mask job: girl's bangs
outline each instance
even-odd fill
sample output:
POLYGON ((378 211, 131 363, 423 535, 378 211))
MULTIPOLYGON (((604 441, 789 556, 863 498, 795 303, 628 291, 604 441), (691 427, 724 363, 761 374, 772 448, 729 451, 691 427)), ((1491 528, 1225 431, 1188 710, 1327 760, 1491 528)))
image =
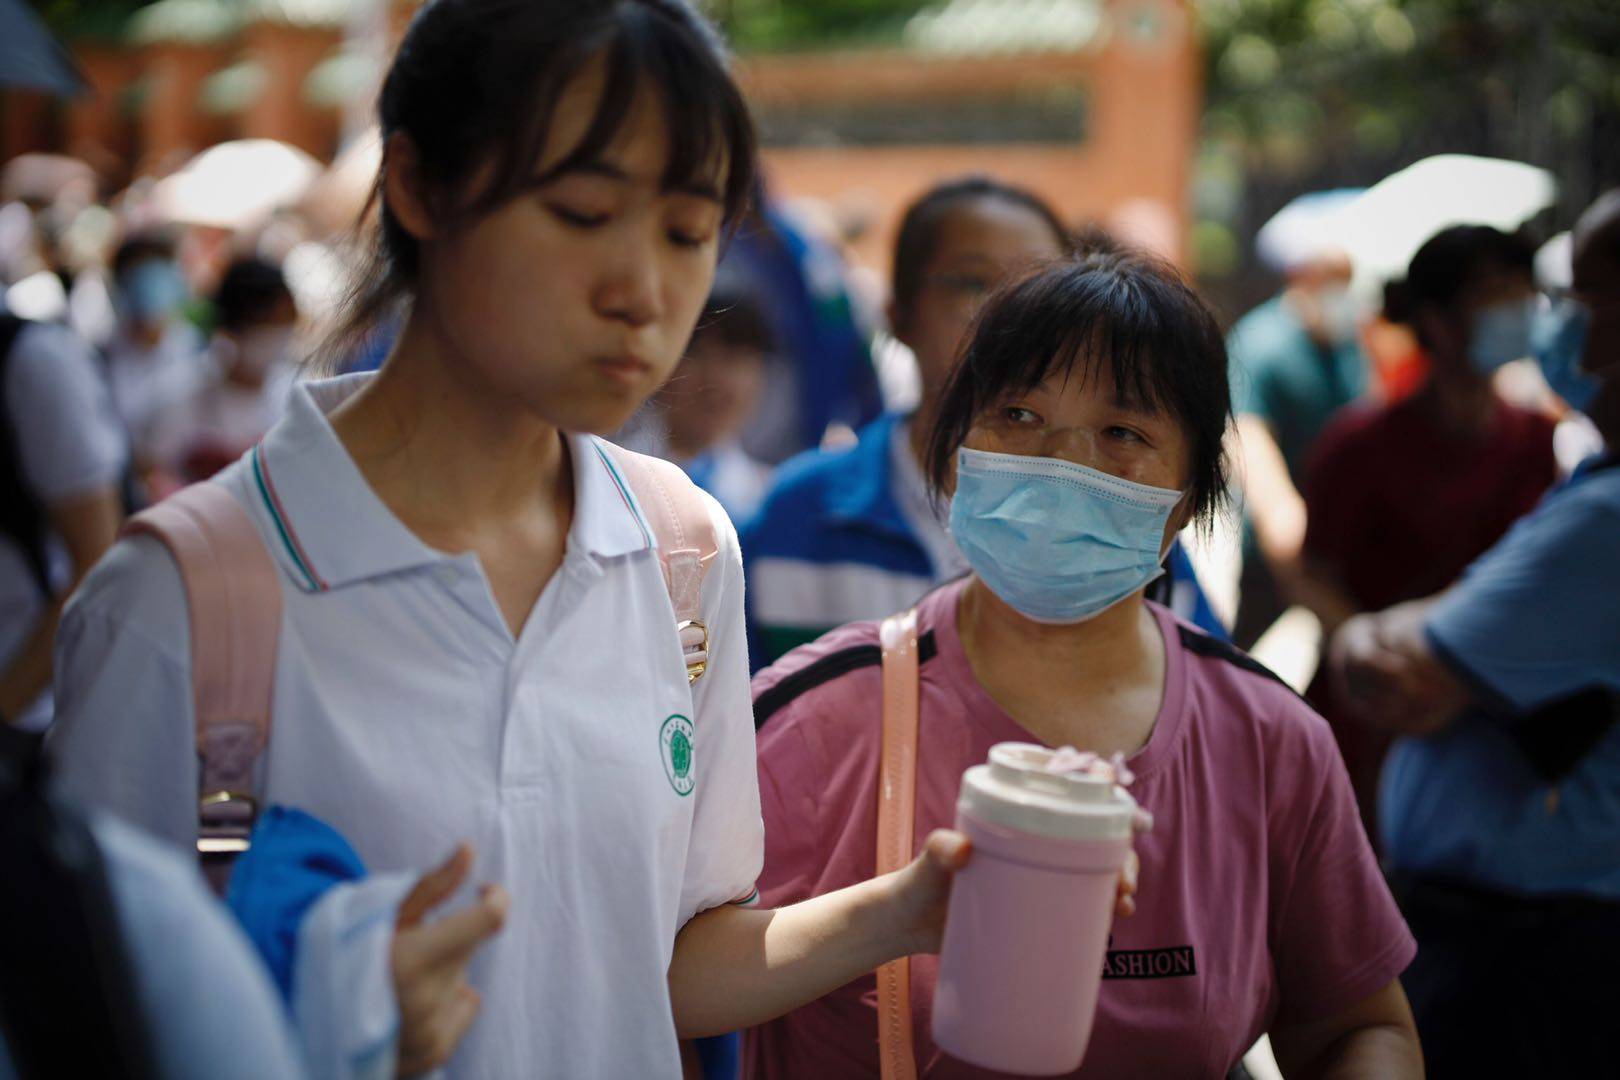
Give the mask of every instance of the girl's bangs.
MULTIPOLYGON (((727 222, 734 222, 746 207, 754 176, 754 131, 746 105, 712 47, 645 11, 635 11, 614 25, 599 48, 584 56, 563 79, 570 82, 590 60, 600 56, 606 67, 603 88, 590 124, 576 146, 531 183, 541 183, 601 158, 623 127, 639 96, 649 90, 656 95, 666 120, 670 148, 660 184, 667 190, 711 190, 721 200, 727 222)), ((531 142, 537 154, 551 119, 543 117, 531 142)))

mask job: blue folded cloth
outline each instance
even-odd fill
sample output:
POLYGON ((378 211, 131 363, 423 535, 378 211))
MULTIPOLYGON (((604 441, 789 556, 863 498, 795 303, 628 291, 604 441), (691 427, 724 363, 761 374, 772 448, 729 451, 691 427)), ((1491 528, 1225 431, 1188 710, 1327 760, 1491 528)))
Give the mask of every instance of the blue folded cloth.
POLYGON ((262 814, 251 838, 251 847, 235 863, 225 900, 266 963, 285 1002, 292 1003, 293 971, 301 925, 308 911, 334 886, 366 877, 367 869, 350 844, 331 826, 304 811, 273 805, 262 814))

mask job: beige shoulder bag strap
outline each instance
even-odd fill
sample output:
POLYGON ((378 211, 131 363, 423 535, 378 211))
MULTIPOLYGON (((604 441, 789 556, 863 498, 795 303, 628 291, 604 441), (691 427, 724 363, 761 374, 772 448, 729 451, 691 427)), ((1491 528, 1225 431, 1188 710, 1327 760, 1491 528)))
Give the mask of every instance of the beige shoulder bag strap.
MULTIPOLYGON (((915 842, 914 828, 919 708, 919 669, 917 617, 915 609, 885 619, 880 628, 883 682, 883 734, 879 779, 875 871, 880 875, 903 868, 912 860, 915 842)), ((917 1074, 913 1047, 909 957, 901 957, 877 969, 879 1043, 882 1080, 914 1080, 917 1074)))

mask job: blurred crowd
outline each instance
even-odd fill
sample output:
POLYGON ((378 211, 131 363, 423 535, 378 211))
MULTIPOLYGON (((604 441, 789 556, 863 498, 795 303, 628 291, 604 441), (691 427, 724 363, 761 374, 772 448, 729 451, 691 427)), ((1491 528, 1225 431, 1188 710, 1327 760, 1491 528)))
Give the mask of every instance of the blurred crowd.
MULTIPOLYGON (((1539 994, 1559 965, 1499 956, 1501 935, 1541 934, 1529 951, 1570 962, 1586 947, 1616 957, 1620 872, 1612 825, 1620 803, 1616 552, 1590 543, 1610 534, 1620 501, 1591 494, 1612 477, 1620 336, 1620 195, 1607 194, 1559 238, 1534 234, 1537 205, 1511 223, 1437 220, 1394 271, 1362 264, 1342 225, 1354 192, 1302 197, 1255 240, 1278 279, 1276 296, 1231 322, 1227 341, 1235 416, 1225 442, 1242 503, 1217 534, 1231 534, 1232 559, 1191 527, 1172 545, 1149 595, 1207 634, 1253 650, 1292 608, 1308 611, 1316 628, 1295 686, 1332 725, 1364 824, 1421 948, 1405 980, 1427 1051, 1460 1076, 1479 1060, 1478 1017, 1495 1015, 1508 968, 1539 994)), ((35 733, 51 725, 52 640, 65 600, 115 542, 121 521, 249 455, 281 419, 300 381, 386 365, 399 316, 336 354, 319 344, 344 295, 351 224, 369 212, 364 190, 315 206, 332 179, 311 172, 295 197, 220 214, 175 202, 191 167, 110 193, 84 163, 30 154, 0 171, 0 484, 5 486, 0 555, 0 716, 35 733)), ((614 437, 622 446, 674 462, 736 521, 745 571, 749 661, 755 671, 844 624, 886 617, 971 570, 930 480, 929 436, 986 298, 1052 259, 1120 256, 1125 248, 1087 222, 1065 221, 1015 177, 965 176, 919 191, 897 226, 889 279, 874 296, 873 270, 850 264, 835 214, 755 188, 752 210, 736 225, 679 368, 614 437)), ((1565 1037, 1556 1014, 1574 990, 1551 989, 1535 1037, 1565 1037)))

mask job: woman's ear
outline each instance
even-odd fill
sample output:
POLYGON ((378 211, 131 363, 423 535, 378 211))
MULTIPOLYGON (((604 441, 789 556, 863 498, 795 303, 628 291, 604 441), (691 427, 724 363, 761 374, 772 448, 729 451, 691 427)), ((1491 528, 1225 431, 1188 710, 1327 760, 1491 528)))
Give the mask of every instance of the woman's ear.
POLYGON ((1176 538, 1194 520, 1194 493, 1190 488, 1172 508, 1166 523, 1161 549, 1161 561, 1166 558, 1176 538))
POLYGON ((409 136, 401 131, 388 137, 383 156, 383 194, 386 205, 403 229, 418 241, 432 238, 435 229, 421 167, 419 151, 409 136))

